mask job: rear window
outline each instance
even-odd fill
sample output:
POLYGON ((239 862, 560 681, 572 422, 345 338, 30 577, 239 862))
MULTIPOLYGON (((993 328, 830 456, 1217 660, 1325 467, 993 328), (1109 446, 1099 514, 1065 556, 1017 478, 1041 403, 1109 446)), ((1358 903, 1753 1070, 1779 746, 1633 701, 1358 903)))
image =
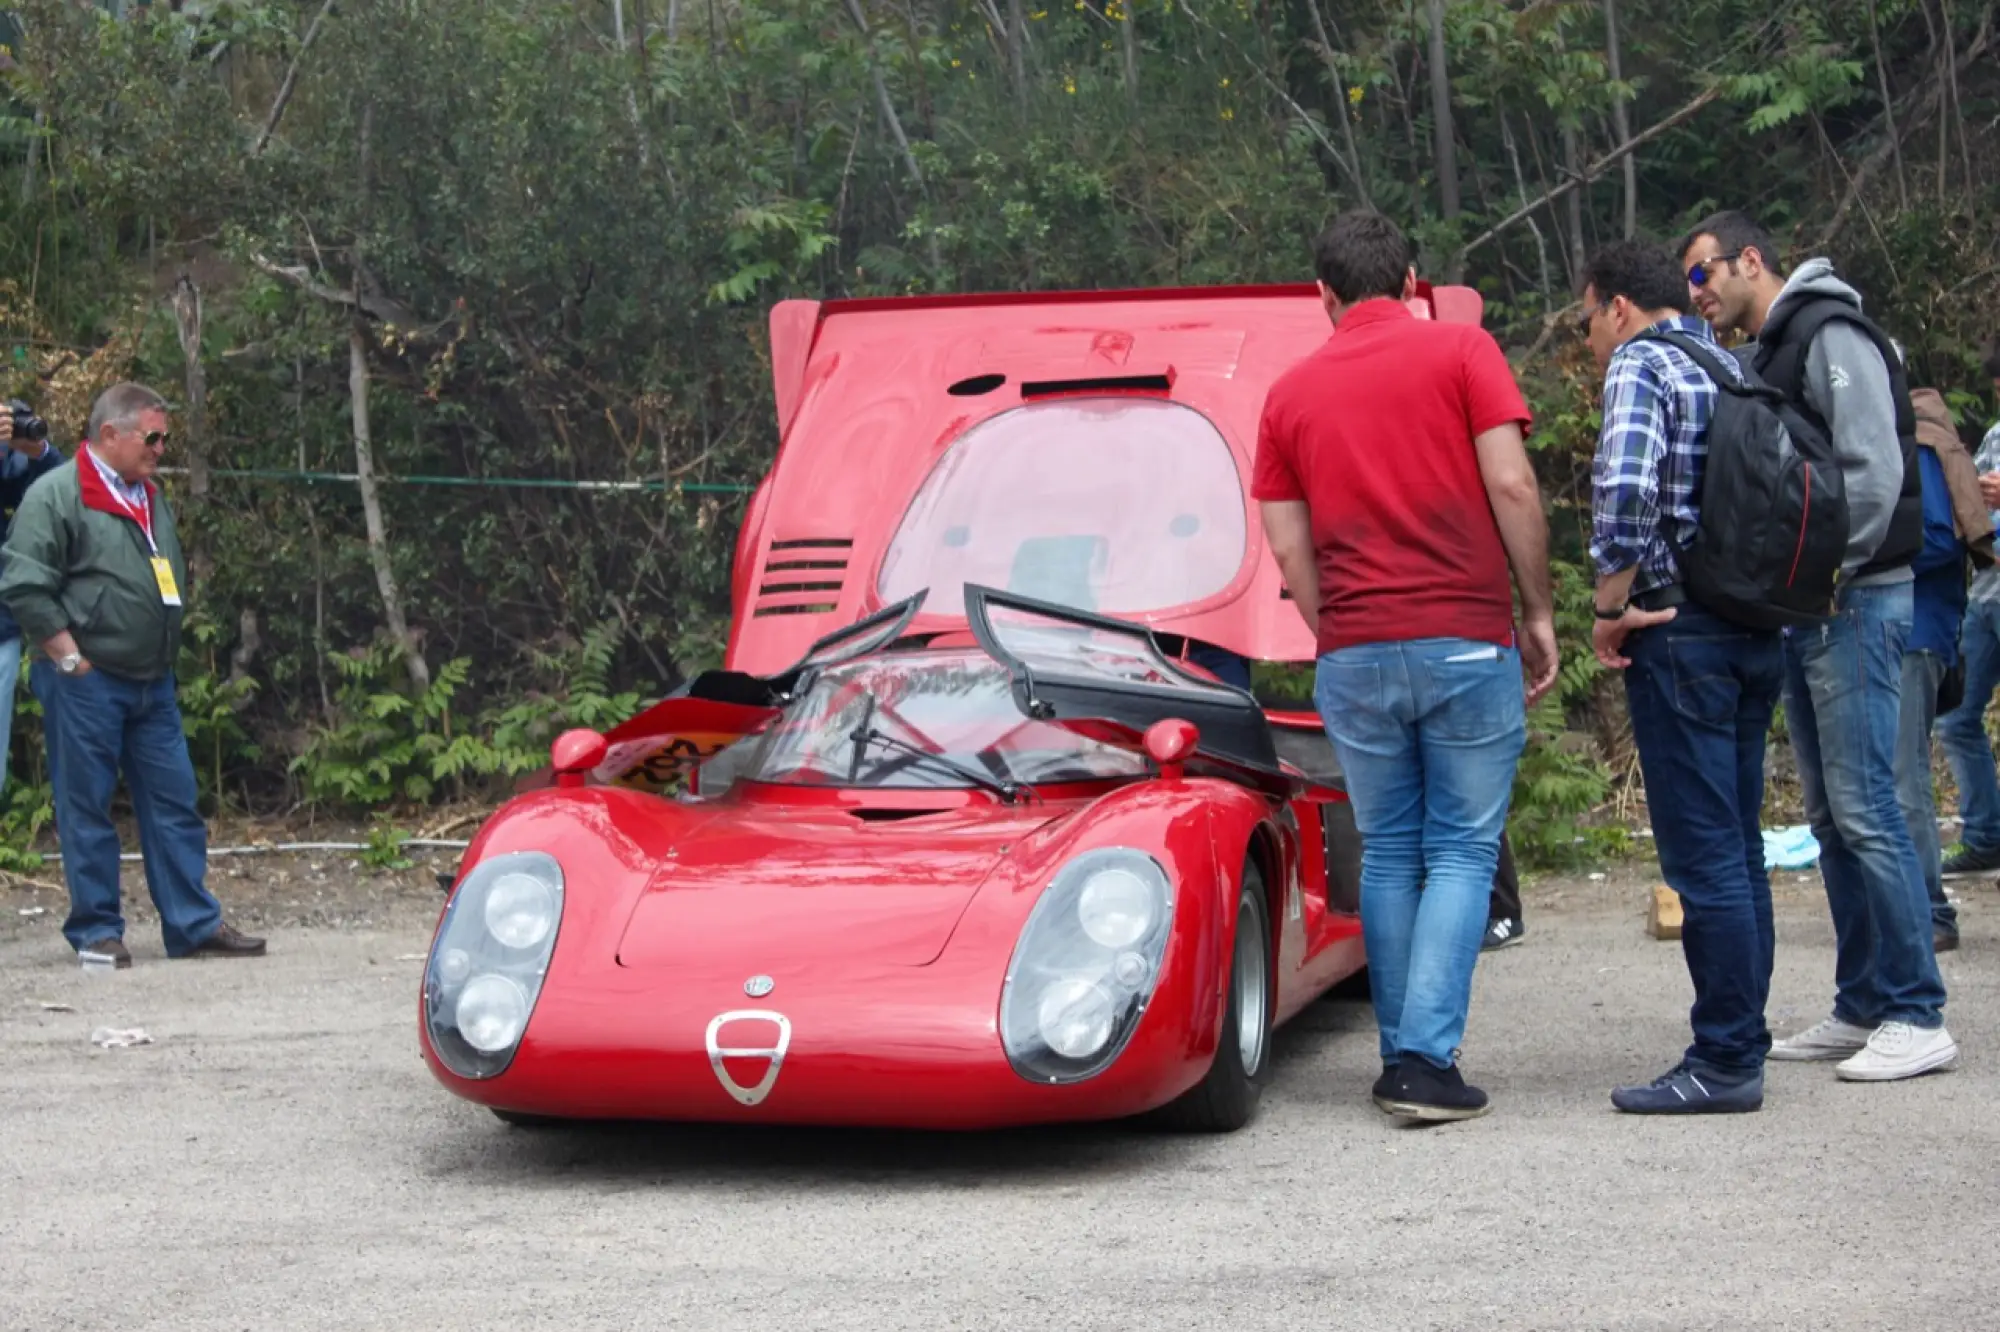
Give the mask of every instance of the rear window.
POLYGON ((1242 484, 1226 442, 1208 418, 1179 403, 1125 396, 1068 399, 1028 405, 981 422, 943 454, 914 499, 885 555, 877 584, 880 597, 891 602, 929 587, 925 613, 962 614, 964 584, 975 583, 1085 611, 1116 613, 1159 611, 1203 600, 1232 583, 1247 553, 1242 484))

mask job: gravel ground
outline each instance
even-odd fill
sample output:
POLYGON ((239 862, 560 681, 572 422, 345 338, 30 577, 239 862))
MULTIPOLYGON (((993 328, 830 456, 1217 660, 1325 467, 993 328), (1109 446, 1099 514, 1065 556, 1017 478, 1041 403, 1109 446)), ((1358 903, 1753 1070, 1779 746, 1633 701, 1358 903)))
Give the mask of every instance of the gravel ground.
MULTIPOLYGON (((1662 1069, 1684 1044, 1688 988, 1677 948, 1643 934, 1645 870, 1530 885, 1527 944, 1482 960, 1464 1065, 1496 1100, 1489 1118, 1430 1130, 1397 1127, 1368 1105, 1375 1037, 1365 1004, 1323 1003, 1279 1036, 1275 1078, 1257 1122, 1231 1137, 1175 1138, 1115 1127, 960 1137, 633 1127, 515 1131, 439 1089, 416 1054, 415 989, 439 898, 422 871, 374 876, 348 864, 272 858, 217 867, 217 889, 241 924, 269 931, 273 954, 258 962, 166 963, 148 910, 131 911, 135 969, 109 977, 82 974, 56 932, 62 901, 51 891, 0 888, 0 1329, 1013 1328, 1941 1328, 2000 1327, 1992 1238, 1999 1215, 2000 897, 1989 884, 1963 888, 1963 950, 1943 958, 1962 1068, 1903 1085, 1841 1085, 1827 1066, 1774 1066, 1762 1115, 1678 1121, 1625 1119, 1609 1110, 1608 1087, 1662 1069), (95 1026, 144 1027, 153 1045, 100 1051, 88 1039, 95 1026)), ((1821 1016, 1830 997, 1831 933, 1815 878, 1783 875, 1772 1024, 1782 1034, 1821 1016)))

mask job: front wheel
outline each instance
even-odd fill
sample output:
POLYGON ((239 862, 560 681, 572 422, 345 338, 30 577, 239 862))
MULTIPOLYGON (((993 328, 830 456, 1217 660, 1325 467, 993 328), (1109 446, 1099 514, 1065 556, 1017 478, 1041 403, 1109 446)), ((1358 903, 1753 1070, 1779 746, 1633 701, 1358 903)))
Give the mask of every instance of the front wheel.
POLYGON ((1270 929, 1263 877, 1254 862, 1246 864, 1238 899, 1235 935, 1223 1025, 1211 1068, 1202 1081, 1160 1111, 1161 1122, 1170 1127, 1198 1132, 1231 1132, 1244 1126, 1253 1117, 1267 1076, 1270 1029, 1270 929))

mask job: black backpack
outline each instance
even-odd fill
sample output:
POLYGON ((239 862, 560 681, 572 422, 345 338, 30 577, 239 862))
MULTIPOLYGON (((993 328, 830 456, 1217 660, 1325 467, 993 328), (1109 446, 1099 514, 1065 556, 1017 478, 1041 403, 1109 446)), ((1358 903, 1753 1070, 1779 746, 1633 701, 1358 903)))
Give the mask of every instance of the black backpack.
POLYGON ((1818 624, 1832 613, 1835 584, 1848 547, 1849 517, 1842 476, 1826 430, 1794 409, 1783 395, 1746 367, 1733 376, 1718 350, 1684 331, 1665 330, 1640 336, 1677 347, 1695 361, 1719 389, 1708 429, 1706 459, 1695 497, 1698 519, 1695 537, 1675 553, 1690 600, 1728 620, 1759 630, 1818 624))
POLYGON ((1807 357, 1813 341, 1826 324, 1837 319, 1853 325, 1874 343, 1888 374, 1903 471, 1901 487, 1886 532, 1869 562, 1855 572, 1856 577, 1910 565, 1921 551, 1923 540, 1921 473, 1917 456, 1916 419, 1901 353, 1884 331, 1852 303, 1835 297, 1812 297, 1778 304, 1775 318, 1767 321, 1750 350, 1751 366, 1763 382, 1779 390, 1803 418, 1831 437, 1826 423, 1805 398, 1804 387, 1807 357))

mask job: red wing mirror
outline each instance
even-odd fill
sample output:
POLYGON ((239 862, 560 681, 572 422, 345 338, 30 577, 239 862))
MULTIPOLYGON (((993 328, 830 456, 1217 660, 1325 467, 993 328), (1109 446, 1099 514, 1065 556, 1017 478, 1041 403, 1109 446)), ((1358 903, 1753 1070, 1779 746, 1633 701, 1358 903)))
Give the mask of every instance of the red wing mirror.
POLYGON ((606 737, 597 731, 585 728, 576 728, 564 732, 556 738, 551 747, 552 765, 558 786, 573 787, 584 785, 586 774, 603 762, 609 747, 606 737))
POLYGON ((1185 760, 1196 751, 1199 740, 1199 730, 1193 723, 1177 718, 1168 718, 1152 724, 1144 734, 1145 753, 1160 767, 1162 777, 1179 778, 1185 760))

